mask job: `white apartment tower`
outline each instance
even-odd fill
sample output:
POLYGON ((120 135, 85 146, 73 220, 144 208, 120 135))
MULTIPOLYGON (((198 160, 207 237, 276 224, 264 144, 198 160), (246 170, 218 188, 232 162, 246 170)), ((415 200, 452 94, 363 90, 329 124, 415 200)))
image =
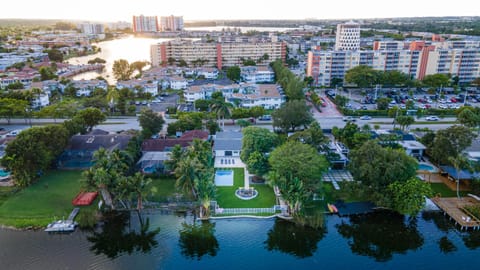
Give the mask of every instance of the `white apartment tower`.
POLYGON ((164 16, 160 17, 160 30, 163 31, 182 31, 184 27, 183 17, 181 16, 176 16, 170 15, 172 16, 164 16))
POLYGON ((335 47, 335 50, 340 51, 344 51, 346 50, 351 51, 360 50, 360 25, 352 21, 343 24, 338 24, 337 27, 335 47))

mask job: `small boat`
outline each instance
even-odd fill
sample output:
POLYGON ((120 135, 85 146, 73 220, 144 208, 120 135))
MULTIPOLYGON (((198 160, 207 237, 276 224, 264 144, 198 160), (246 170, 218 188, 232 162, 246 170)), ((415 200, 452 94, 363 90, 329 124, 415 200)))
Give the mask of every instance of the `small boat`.
POLYGON ((331 204, 330 205, 330 206, 332 210, 333 213, 338 213, 338 210, 335 205, 331 204))
POLYGON ((73 232, 75 229, 78 223, 64 220, 59 220, 49 224, 45 230, 47 232, 73 232))
POLYGON ((327 204, 328 210, 329 208, 330 213, 334 213, 334 209, 333 209, 331 204, 327 204))

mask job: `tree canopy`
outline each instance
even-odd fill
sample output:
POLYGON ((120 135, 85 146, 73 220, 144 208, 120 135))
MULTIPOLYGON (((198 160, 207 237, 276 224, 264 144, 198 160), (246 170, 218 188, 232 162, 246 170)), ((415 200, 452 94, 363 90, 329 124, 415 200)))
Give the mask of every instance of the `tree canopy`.
POLYGON ((155 112, 154 112, 150 109, 143 109, 141 112, 140 116, 138 118, 140 125, 142 128, 142 134, 144 138, 149 138, 153 135, 159 132, 162 128, 165 121, 161 115, 155 112))
POLYGON ((293 100, 285 103, 278 109, 272 113, 273 122, 273 126, 280 129, 284 132, 293 131, 302 126, 307 127, 313 120, 312 113, 311 115, 310 109, 307 105, 304 100, 293 100))
POLYGON ((134 70, 130 65, 128 61, 124 59, 118 59, 120 60, 115 60, 113 64, 113 72, 114 76, 117 80, 124 81, 129 80, 132 76, 134 70))
POLYGON ((241 71, 240 67, 237 66, 227 67, 226 74, 227 78, 228 78, 233 81, 239 81, 240 79, 241 71))
POLYGON ((258 127, 247 127, 242 130, 243 134, 242 145, 241 158, 247 165, 249 172, 259 175, 265 174, 268 170, 268 162, 267 153, 269 153, 277 143, 277 135, 267 129, 258 127))
POLYGON ((467 127, 458 125, 448 127, 447 129, 437 131, 434 138, 431 149, 429 149, 431 157, 436 161, 441 164, 450 164, 448 157, 454 157, 456 156, 469 146, 471 145, 472 141, 475 137, 475 134, 467 127))

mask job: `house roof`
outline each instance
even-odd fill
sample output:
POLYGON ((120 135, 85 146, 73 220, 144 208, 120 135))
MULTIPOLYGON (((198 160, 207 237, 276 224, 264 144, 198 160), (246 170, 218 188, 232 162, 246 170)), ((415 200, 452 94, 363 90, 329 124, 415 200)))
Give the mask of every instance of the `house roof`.
POLYGON ((215 136, 215 140, 224 139, 241 139, 243 138, 243 134, 240 132, 230 131, 227 131, 223 132, 217 132, 215 136))
POLYGON ((92 131, 87 134, 88 135, 108 135, 109 133, 110 132, 100 129, 93 129, 92 131))
POLYGON ((192 131, 188 131, 184 132, 180 138, 181 139, 189 139, 193 141, 195 138, 203 140, 207 140, 209 136, 209 134, 207 131, 199 130, 190 130, 192 131))
POLYGON ((464 170, 459 171, 458 176, 455 168, 451 166, 441 166, 439 167, 443 170, 442 171, 446 172, 452 177, 456 179, 465 180, 469 180, 480 177, 480 173, 477 172, 473 173, 468 172, 470 171, 464 170))
POLYGON ((111 134, 107 135, 78 135, 72 136, 66 149, 67 150, 97 150, 103 147, 104 148, 109 150, 120 149, 122 150, 126 148, 132 136, 128 135, 111 134))
POLYGON ((214 151, 222 150, 226 150, 239 151, 242 149, 242 141, 237 139, 222 139, 218 140, 215 140, 213 148, 214 151))
POLYGON ((172 148, 176 145, 180 145, 183 148, 187 147, 191 144, 192 140, 190 139, 172 139, 169 138, 165 139, 149 139, 145 140, 142 144, 142 151, 150 151, 161 152, 166 151, 166 149, 172 148))
POLYGON ((413 150, 425 150, 426 148, 423 144, 417 141, 398 141, 397 143, 401 145, 403 148, 413 150))
POLYGON ((226 132, 217 132, 216 135, 214 142, 213 149, 214 151, 221 150, 225 150, 240 151, 242 147, 242 142, 243 134, 240 132, 228 131, 226 132))

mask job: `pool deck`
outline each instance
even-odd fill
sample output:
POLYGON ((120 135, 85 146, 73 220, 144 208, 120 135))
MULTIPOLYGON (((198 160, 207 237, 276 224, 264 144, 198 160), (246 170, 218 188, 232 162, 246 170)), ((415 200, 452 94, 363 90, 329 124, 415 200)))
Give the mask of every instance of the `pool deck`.
POLYGON ((466 197, 458 198, 454 197, 444 198, 436 197, 431 199, 442 211, 452 219, 455 220, 456 225, 458 224, 461 228, 467 230, 467 229, 480 230, 480 220, 477 218, 464 207, 474 205, 480 205, 480 201, 473 199, 475 198, 466 197))

